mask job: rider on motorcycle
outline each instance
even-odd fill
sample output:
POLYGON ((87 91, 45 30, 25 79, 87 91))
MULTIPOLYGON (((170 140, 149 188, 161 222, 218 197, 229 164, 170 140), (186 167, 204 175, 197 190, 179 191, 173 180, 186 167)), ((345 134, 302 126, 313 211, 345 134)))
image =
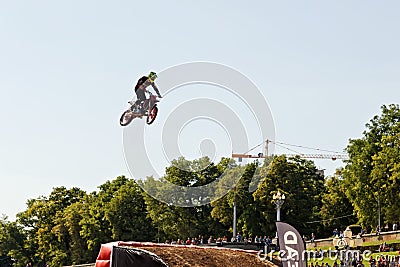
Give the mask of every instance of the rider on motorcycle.
MULTIPOLYGON (((146 97, 145 92, 147 91, 146 88, 150 85, 152 86, 154 90, 157 94, 159 98, 163 98, 162 97, 157 87, 154 82, 157 77, 158 77, 156 73, 154 72, 150 72, 149 76, 144 76, 139 79, 135 87, 135 91, 137 98, 135 105, 139 107, 139 111, 143 108, 140 106, 142 102, 146 100, 146 97)), ((132 104, 131 100, 130 103, 132 104)))

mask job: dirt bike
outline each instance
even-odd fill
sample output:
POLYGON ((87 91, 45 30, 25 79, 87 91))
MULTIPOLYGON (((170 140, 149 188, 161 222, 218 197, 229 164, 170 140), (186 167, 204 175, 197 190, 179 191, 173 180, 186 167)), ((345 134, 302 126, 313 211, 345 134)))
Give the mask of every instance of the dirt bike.
POLYGON ((127 126, 133 119, 137 118, 141 118, 146 115, 146 123, 149 125, 153 123, 157 115, 158 111, 157 102, 160 102, 159 101, 155 95, 148 91, 150 97, 147 99, 138 104, 134 101, 129 101, 130 105, 131 105, 121 116, 120 121, 120 125, 123 126, 127 126))

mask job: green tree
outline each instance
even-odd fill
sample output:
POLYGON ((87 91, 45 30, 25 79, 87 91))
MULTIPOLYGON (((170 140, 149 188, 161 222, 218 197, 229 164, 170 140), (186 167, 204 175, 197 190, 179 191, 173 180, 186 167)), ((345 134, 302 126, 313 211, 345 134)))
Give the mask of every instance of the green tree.
POLYGON ((227 195, 211 203, 213 209, 211 213, 212 217, 224 225, 229 231, 231 234, 233 231, 233 210, 234 202, 236 202, 237 232, 247 236, 253 236, 261 234, 262 230, 261 229, 264 222, 258 208, 258 203, 254 201, 252 194, 249 189, 252 180, 258 166, 258 163, 251 163, 241 167, 235 168, 229 171, 226 176, 223 183, 221 183, 222 190, 228 188, 232 188, 227 195))
POLYGON ((83 238, 87 240, 88 249, 94 253, 99 251, 101 244, 115 240, 111 237, 113 236, 111 223, 107 218, 106 213, 113 198, 117 195, 120 188, 128 183, 129 179, 124 176, 120 176, 112 181, 108 181, 99 186, 99 193, 94 192, 89 195, 87 199, 89 206, 87 211, 80 222, 82 229, 80 233, 83 238))
POLYGON ((145 241, 152 240, 155 235, 155 231, 148 216, 143 195, 143 191, 135 181, 131 180, 126 183, 127 184, 122 185, 111 200, 106 210, 105 215, 110 223, 112 234, 112 238, 115 240, 126 240, 145 241))
POLYGON ((3 216, 0 220, 0 256, 6 255, 18 260, 15 266, 24 266, 29 260, 29 253, 24 249, 27 238, 26 234, 22 227, 15 222, 10 222, 6 216, 3 216))
POLYGON ((263 167, 260 172, 261 177, 265 177, 253 195, 261 210, 262 215, 265 219, 266 223, 263 228, 264 233, 268 233, 275 232, 276 208, 272 197, 278 190, 285 194, 286 198, 281 210, 281 220, 289 223, 298 229, 301 234, 309 235, 313 232, 319 232, 321 229, 321 223, 307 224, 307 222, 317 221, 321 219, 320 213, 322 192, 324 192, 324 178, 317 169, 312 161, 302 159, 298 157, 288 158, 283 155, 274 158, 270 164, 263 167))
POLYGON ((37 263, 42 262, 46 262, 58 266, 71 264, 69 255, 70 243, 71 239, 64 227, 60 227, 57 223, 64 214, 64 210, 73 203, 81 201, 86 193, 78 188, 67 189, 64 187, 58 187, 53 189, 49 197, 41 197, 37 199, 32 199, 28 201, 28 209, 17 215, 18 221, 27 231, 28 237, 28 241, 25 248, 32 253, 30 257, 32 261, 37 263))
POLYGON ((62 215, 57 217, 56 222, 56 226, 53 228, 60 241, 64 236, 68 236, 69 242, 69 248, 67 253, 69 260, 73 265, 87 263, 92 262, 97 255, 99 251, 88 250, 88 240, 82 236, 82 230, 81 221, 88 213, 89 206, 86 200, 88 196, 86 196, 82 201, 73 203, 63 210, 62 215))
POLYGON ((400 129, 400 112, 399 105, 392 104, 388 106, 384 105, 381 108, 381 114, 373 117, 366 125, 366 129, 361 138, 350 140, 347 149, 349 155, 349 159, 346 164, 343 174, 346 188, 346 193, 352 204, 359 220, 364 225, 372 227, 377 226, 378 220, 378 201, 381 201, 383 220, 386 222, 390 222, 399 218, 394 211, 398 210, 399 188, 398 161, 399 163, 398 144, 400 129))
POLYGON ((218 179, 230 163, 230 159, 223 159, 220 163, 216 165, 211 162, 207 156, 206 157, 191 161, 181 158, 173 161, 170 167, 166 168, 166 175, 157 180, 149 176, 143 185, 148 193, 149 191, 152 196, 145 194, 145 200, 148 214, 157 230, 157 238, 166 239, 180 239, 202 235, 215 235, 224 231, 222 225, 218 222, 212 219, 211 214, 212 207, 208 204, 200 206, 189 207, 194 203, 205 200, 203 198, 208 189, 199 190, 189 194, 186 188, 195 187, 206 185, 218 179), (170 184, 164 182, 166 181, 179 186, 180 199, 177 198, 176 189, 170 184), (162 203, 151 196, 164 199, 169 197, 170 201, 167 203, 162 203), (175 206, 176 202, 183 204, 188 203, 187 207, 175 206))
POLYGON ((325 228, 325 236, 332 236, 332 230, 336 228, 344 230, 348 226, 357 222, 357 219, 355 215, 353 215, 353 207, 350 202, 350 201, 346 195, 346 189, 344 181, 342 175, 342 169, 338 169, 335 174, 335 175, 327 178, 325 184, 325 191, 323 195, 322 200, 321 215, 323 220, 323 224, 325 228))
POLYGON ((393 223, 398 221, 400 217, 400 141, 400 132, 390 136, 383 136, 380 143, 381 150, 373 157, 373 168, 371 172, 371 182, 377 185, 381 194, 382 208, 382 212, 385 222, 393 223))

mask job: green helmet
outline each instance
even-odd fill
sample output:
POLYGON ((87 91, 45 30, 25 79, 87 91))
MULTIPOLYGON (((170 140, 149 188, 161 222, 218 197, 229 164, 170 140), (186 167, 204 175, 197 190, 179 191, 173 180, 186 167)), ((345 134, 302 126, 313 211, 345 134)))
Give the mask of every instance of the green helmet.
POLYGON ((150 72, 150 75, 149 73, 148 77, 153 83, 154 81, 157 77, 158 77, 156 73, 154 72, 150 72))

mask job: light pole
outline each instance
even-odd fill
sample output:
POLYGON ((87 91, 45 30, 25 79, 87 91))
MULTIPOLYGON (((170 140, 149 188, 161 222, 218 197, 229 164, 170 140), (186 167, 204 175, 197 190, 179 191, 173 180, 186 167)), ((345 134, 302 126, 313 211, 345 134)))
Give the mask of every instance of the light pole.
POLYGON ((283 204, 285 199, 285 195, 280 193, 279 190, 277 193, 273 195, 273 200, 277 207, 277 220, 279 223, 280 219, 280 213, 281 207, 283 204))
POLYGON ((236 222, 237 218, 236 217, 236 199, 234 199, 233 206, 233 237, 236 238, 236 222))
POLYGON ((232 226, 233 233, 233 237, 236 238, 237 232, 237 210, 236 193, 236 187, 232 188, 231 187, 227 187, 223 186, 223 189, 234 190, 233 192, 234 192, 233 209, 233 228, 232 226))
POLYGON ((381 220, 380 216, 381 218, 380 209, 380 200, 379 191, 378 193, 378 228, 379 228, 378 232, 379 230, 378 234, 380 234, 381 229, 381 225, 380 224, 381 220))

